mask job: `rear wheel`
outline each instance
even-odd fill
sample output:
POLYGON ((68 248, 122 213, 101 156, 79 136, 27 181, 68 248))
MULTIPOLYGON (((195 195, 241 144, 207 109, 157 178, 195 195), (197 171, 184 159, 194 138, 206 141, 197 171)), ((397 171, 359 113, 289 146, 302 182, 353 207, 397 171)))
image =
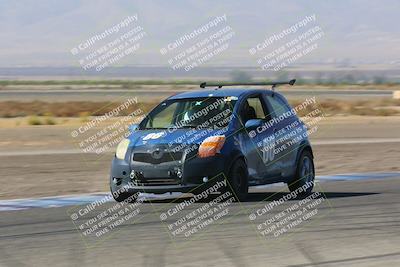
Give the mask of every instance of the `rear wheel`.
POLYGON ((240 159, 233 164, 233 165, 229 173, 228 180, 227 189, 232 192, 234 196, 237 201, 244 201, 247 199, 248 193, 248 176, 247 167, 244 161, 240 159))
POLYGON ((311 152, 305 149, 302 153, 298 161, 296 171, 295 177, 288 185, 290 191, 292 192, 297 191, 299 196, 305 196, 309 195, 312 191, 314 184, 315 174, 313 158, 311 152))

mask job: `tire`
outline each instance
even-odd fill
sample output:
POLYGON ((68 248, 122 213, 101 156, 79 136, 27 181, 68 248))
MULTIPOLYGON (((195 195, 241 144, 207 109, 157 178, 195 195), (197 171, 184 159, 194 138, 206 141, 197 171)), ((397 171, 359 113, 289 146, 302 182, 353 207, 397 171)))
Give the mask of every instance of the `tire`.
POLYGON ((313 157, 310 151, 304 150, 300 156, 297 164, 295 176, 293 180, 289 184, 288 182, 288 187, 291 192, 298 190, 300 191, 298 195, 302 197, 310 195, 313 189, 315 176, 315 171, 314 166, 313 157), (302 187, 306 188, 305 190, 301 190, 302 187))
POLYGON ((228 190, 232 193, 235 198, 236 201, 244 201, 247 199, 249 186, 248 185, 248 175, 247 166, 243 160, 240 159, 236 161, 235 162, 231 168, 228 177, 227 191, 228 190))

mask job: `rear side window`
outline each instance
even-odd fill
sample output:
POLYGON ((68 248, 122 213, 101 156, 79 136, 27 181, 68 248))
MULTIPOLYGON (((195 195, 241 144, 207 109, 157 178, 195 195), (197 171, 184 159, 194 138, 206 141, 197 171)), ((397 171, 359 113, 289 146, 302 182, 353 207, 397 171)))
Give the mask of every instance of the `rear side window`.
POLYGON ((290 111, 290 108, 282 99, 275 95, 276 96, 267 96, 267 99, 271 106, 275 115, 275 117, 278 117, 284 114, 285 113, 290 111))
POLYGON ((261 119, 265 118, 266 115, 263 108, 261 101, 259 97, 255 97, 251 98, 247 98, 249 99, 247 100, 250 107, 254 109, 255 113, 257 119, 261 119))
POLYGON ((253 119, 262 119, 266 118, 268 113, 263 105, 262 100, 259 96, 254 96, 247 98, 243 105, 242 105, 240 114, 241 114, 242 123, 245 124, 248 120, 253 119))

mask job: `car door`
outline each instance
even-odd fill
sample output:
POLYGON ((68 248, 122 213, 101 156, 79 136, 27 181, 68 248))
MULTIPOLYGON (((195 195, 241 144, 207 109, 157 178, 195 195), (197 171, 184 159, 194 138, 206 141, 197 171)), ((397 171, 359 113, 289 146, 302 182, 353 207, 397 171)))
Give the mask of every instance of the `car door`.
POLYGON ((266 94, 267 106, 273 111, 272 114, 274 123, 272 127, 275 135, 275 160, 281 171, 281 176, 285 177, 292 173, 293 164, 296 159, 296 155, 299 143, 298 141, 302 134, 302 127, 301 123, 296 116, 292 113, 289 105, 281 97, 281 96, 275 93, 276 94, 266 94))
POLYGON ((279 176, 280 171, 278 166, 274 160, 273 151, 274 134, 272 128, 264 127, 263 126, 271 117, 262 94, 255 94, 247 97, 241 104, 239 113, 243 128, 241 132, 243 145, 242 151, 243 151, 247 160, 249 176, 254 180, 255 184, 261 184, 265 182, 265 180, 272 180, 279 176), (247 121, 256 119, 263 121, 258 127, 249 129, 245 127, 247 121))

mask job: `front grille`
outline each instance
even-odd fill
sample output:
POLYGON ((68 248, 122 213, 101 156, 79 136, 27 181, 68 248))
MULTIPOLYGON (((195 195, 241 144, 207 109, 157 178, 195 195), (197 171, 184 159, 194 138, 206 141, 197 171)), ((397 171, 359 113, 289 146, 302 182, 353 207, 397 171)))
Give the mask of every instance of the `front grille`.
POLYGON ((134 184, 138 186, 153 186, 172 185, 179 185, 180 183, 178 179, 176 178, 151 178, 145 179, 147 178, 140 178, 142 179, 137 179, 133 180, 134 184))
POLYGON ((163 153, 161 157, 154 157, 152 153, 147 153, 137 152, 133 154, 133 161, 143 162, 144 163, 159 164, 164 162, 168 162, 180 160, 182 159, 183 152, 167 152, 163 153))

